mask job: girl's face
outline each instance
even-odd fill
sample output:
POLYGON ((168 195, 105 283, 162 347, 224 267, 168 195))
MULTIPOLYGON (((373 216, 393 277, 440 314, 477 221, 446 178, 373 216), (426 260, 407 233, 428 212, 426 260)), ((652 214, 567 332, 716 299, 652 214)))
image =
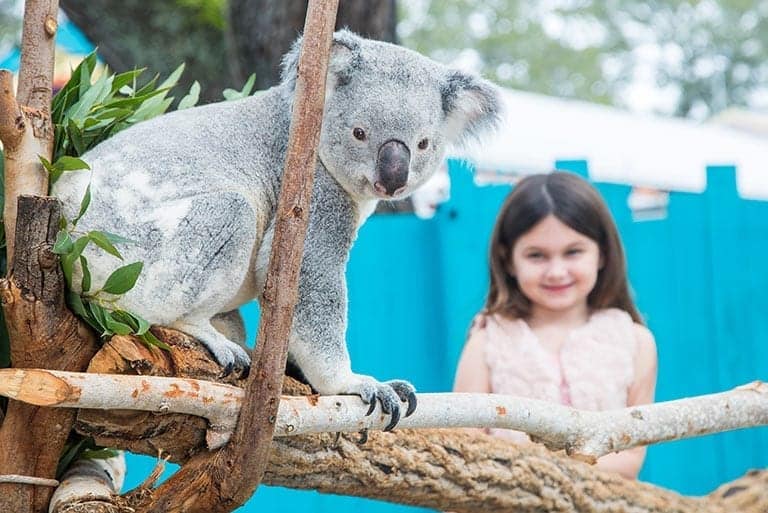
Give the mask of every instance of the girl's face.
POLYGON ((599 270, 602 266, 602 259, 599 246, 595 241, 564 224, 553 215, 549 215, 541 220, 532 228, 518 238, 514 245, 508 270, 516 279, 522 292, 532 303, 532 315, 543 313, 588 313, 587 297, 595 286, 599 270))

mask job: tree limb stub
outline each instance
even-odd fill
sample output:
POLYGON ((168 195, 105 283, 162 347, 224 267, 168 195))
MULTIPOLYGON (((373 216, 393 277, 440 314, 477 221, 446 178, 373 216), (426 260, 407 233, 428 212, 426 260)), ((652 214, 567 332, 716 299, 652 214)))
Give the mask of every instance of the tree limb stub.
POLYGON ((283 372, 285 368, 289 335, 297 293, 299 271, 308 221, 309 204, 324 104, 328 59, 338 0, 312 0, 308 5, 293 102, 288 145, 276 215, 270 260, 262 301, 262 313, 251 375, 246 384, 246 396, 231 443, 213 455, 201 453, 193 457, 176 475, 156 489, 152 498, 136 511, 164 513, 228 512, 243 504, 253 493, 260 482, 266 464, 280 397, 283 372))
POLYGON ((4 146, 5 169, 5 203, 3 215, 6 234, 9 269, 14 258, 15 232, 17 212, 17 198, 23 194, 43 196, 48 194, 48 175, 37 158, 41 155, 50 161, 52 153, 54 132, 51 119, 51 106, 54 65, 54 38, 57 27, 58 0, 25 1, 17 100, 13 97, 11 75, 7 71, 0 74, 0 138, 4 146))
MULTIPOLYGON (((94 335, 65 308, 62 276, 58 256, 51 252, 61 214, 59 203, 53 198, 22 196, 19 200, 18 230, 16 236, 16 256, 9 278, 0 280, 0 297, 11 342, 11 361, 14 366, 79 371, 85 370, 97 347, 94 335)), ((63 446, 74 424, 75 412, 61 409, 44 408, 11 400, 0 430, 0 474, 14 474, 47 478, 53 478, 63 446)), ((0 511, 11 511, 15 513, 41 512, 46 510, 52 490, 46 487, 0 483, 0 511)))
MULTIPOLYGON (((542 401, 492 394, 466 394, 444 393, 418 394, 420 409, 398 425, 402 428, 503 428, 524 431, 554 450, 565 450, 569 455, 591 462, 609 453, 658 442, 768 424, 768 383, 755 382, 726 392, 609 411, 583 411, 542 401)), ((96 374, 38 370, 4 369, 0 371, 0 395, 42 406, 54 406, 76 408, 145 410, 162 414, 181 413, 205 417, 210 423, 205 437, 209 448, 216 449, 227 442, 235 425, 244 393, 238 387, 199 380, 159 377, 96 374)), ((373 415, 366 415, 368 407, 355 396, 314 396, 283 397, 276 418, 275 436, 291 436, 329 432, 358 432, 365 429, 381 430, 388 424, 388 416, 377 407, 373 415)))

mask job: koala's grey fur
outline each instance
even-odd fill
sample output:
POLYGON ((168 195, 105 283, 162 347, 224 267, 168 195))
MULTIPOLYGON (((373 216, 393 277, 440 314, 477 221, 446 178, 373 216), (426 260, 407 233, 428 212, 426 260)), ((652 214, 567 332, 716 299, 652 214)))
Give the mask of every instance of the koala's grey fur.
MULTIPOLYGON (((201 340, 225 368, 247 370, 250 358, 244 348, 213 327, 210 320, 262 295, 273 231, 273 224, 286 150, 299 47, 298 42, 284 60, 282 83, 261 95, 174 112, 136 125, 114 136, 82 156, 93 172, 66 173, 53 187, 53 193, 63 201, 68 220, 75 216, 87 185, 91 183, 92 201, 78 228, 106 230, 139 242, 120 248, 127 262, 144 261, 144 269, 135 287, 116 302, 119 308, 137 313, 152 323, 176 328, 201 340)), ((495 87, 479 78, 443 66, 416 53, 395 45, 363 39, 346 30, 334 34, 327 84, 325 109, 296 309, 289 345, 289 358, 321 394, 357 394, 373 405, 377 398, 396 423, 399 416, 399 401, 413 396, 413 388, 405 381, 385 383, 352 372, 345 342, 347 309, 345 267, 357 230, 374 209, 378 200, 404 198, 432 175, 443 159, 446 147, 497 121, 500 101, 495 87)), ((121 262, 98 250, 87 250, 94 291, 121 262)))

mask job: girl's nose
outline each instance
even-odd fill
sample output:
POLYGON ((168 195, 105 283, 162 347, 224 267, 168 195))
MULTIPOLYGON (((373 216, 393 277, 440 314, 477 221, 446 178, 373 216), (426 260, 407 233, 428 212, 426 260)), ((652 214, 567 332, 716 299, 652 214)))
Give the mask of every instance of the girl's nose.
POLYGON ((546 274, 548 278, 553 279, 557 279, 565 277, 568 273, 566 263, 559 259, 552 259, 549 264, 546 274))

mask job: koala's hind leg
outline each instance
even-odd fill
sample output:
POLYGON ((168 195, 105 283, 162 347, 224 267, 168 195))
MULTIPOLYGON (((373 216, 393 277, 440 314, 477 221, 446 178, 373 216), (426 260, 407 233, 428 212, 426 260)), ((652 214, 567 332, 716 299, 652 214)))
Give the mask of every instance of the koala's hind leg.
MULTIPOLYGON (((159 264, 173 281, 167 287, 171 290, 174 306, 181 313, 170 321, 169 325, 199 339, 210 351, 215 359, 224 367, 224 372, 248 373, 250 358, 243 346, 237 343, 245 338, 242 330, 233 329, 233 323, 228 323, 228 329, 218 330, 212 324, 212 319, 231 303, 248 275, 251 255, 255 244, 255 213, 247 199, 238 193, 212 193, 195 197, 187 214, 164 249, 164 259, 159 264)), ((233 315, 229 314, 218 318, 215 322, 221 327, 221 320, 233 315)))
POLYGON ((244 321, 238 309, 227 312, 223 312, 216 315, 210 320, 213 327, 228 339, 241 345, 246 345, 246 334, 244 321))
POLYGON ((200 340, 211 353, 214 358, 224 367, 222 374, 226 376, 233 372, 244 377, 248 374, 250 366, 250 355, 244 347, 228 339, 216 329, 208 319, 184 319, 174 323, 171 327, 179 330, 200 340))

